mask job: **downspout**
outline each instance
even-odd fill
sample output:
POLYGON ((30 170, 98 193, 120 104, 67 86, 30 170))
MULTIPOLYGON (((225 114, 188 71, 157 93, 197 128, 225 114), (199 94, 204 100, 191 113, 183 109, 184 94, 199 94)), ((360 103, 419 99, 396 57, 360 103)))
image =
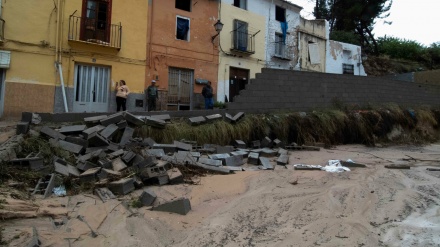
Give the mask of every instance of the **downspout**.
POLYGON ((61 26, 60 22, 61 18, 61 12, 60 14, 61 8, 61 0, 57 0, 57 14, 56 35, 56 39, 55 60, 55 66, 58 71, 60 78, 63 100, 65 112, 68 113, 68 108, 66 95, 64 81, 62 70, 60 49, 61 45, 60 30, 61 26))
POLYGON ((0 0, 0 19, 2 15, 2 0, 0 0))
POLYGON ((64 84, 63 74, 62 71, 62 67, 61 63, 57 63, 58 67, 58 71, 60 75, 61 88, 62 90, 63 100, 65 112, 68 113, 69 111, 68 112, 68 107, 67 102, 65 89, 64 84))

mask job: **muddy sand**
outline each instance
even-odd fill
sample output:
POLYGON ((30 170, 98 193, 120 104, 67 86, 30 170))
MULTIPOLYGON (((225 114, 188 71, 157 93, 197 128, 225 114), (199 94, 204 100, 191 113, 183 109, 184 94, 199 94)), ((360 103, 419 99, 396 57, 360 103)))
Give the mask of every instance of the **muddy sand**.
MULTIPOLYGON (((173 185, 151 188, 158 196, 157 202, 185 196, 191 200, 192 210, 185 216, 163 212, 152 211, 147 208, 131 208, 120 198, 103 203, 98 197, 88 194, 28 202, 9 198, 6 207, 0 210, 2 216, 14 213, 20 217, 30 218, 1 221, 4 240, 9 241, 9 246, 26 246, 32 235, 33 225, 37 230, 42 246, 274 246, 440 246, 440 171, 426 171, 427 167, 440 167, 440 144, 421 147, 413 146, 404 146, 381 148, 370 148, 359 145, 338 146, 332 149, 323 149, 319 151, 294 151, 290 153, 290 165, 285 168, 278 165, 274 171, 253 171, 241 172, 231 175, 216 175, 201 178, 200 185, 173 185), (350 160, 365 164, 367 168, 352 168, 350 172, 330 173, 323 171, 298 171, 293 169, 293 164, 308 164, 325 165, 329 159, 350 160), (387 169, 383 166, 391 164, 407 164, 412 167, 408 170, 387 169), (91 228, 96 235, 91 236, 91 228), (86 223, 77 217, 82 216, 86 223)), ((130 204, 131 198, 136 198, 142 191, 136 191, 123 198, 130 204)))

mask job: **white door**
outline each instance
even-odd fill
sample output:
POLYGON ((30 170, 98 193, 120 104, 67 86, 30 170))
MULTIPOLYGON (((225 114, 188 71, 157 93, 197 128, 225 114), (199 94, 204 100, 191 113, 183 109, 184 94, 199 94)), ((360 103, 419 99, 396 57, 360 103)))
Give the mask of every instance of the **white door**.
POLYGON ((95 66, 79 64, 75 64, 75 82, 74 95, 73 112, 107 112, 108 110, 109 93, 110 79, 110 68, 108 67, 95 66))

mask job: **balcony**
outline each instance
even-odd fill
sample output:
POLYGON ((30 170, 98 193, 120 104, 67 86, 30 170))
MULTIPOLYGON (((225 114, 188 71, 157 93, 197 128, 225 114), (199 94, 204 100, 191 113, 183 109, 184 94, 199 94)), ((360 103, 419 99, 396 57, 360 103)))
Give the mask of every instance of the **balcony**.
POLYGON ((286 45, 282 42, 278 42, 274 43, 274 53, 273 57, 276 58, 283 60, 289 60, 289 61, 293 59, 293 47, 286 45))
POLYGON ((236 30, 231 32, 232 40, 231 52, 232 51, 242 53, 250 55, 255 53, 255 36, 258 32, 252 34, 248 32, 244 32, 236 30))
POLYGON ((4 34, 5 22, 4 20, 0 18, 0 42, 2 43, 4 40, 4 34))
POLYGON ((107 24, 106 21, 102 21, 98 19, 73 16, 70 16, 69 21, 69 25, 68 40, 71 41, 79 42, 97 45, 101 46, 114 48, 120 51, 121 45, 122 28, 121 24, 117 25, 113 24, 107 24))

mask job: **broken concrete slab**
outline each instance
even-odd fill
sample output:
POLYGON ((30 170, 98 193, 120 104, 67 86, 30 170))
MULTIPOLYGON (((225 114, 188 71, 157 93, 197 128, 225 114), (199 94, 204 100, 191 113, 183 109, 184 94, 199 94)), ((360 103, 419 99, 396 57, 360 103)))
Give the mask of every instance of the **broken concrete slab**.
POLYGON ((233 156, 241 155, 245 158, 247 158, 249 153, 249 152, 241 150, 236 151, 229 153, 233 156))
POLYGON ((119 144, 121 146, 125 146, 130 140, 133 136, 134 132, 134 129, 129 127, 126 127, 121 138, 121 140, 119 144))
POLYGON ((274 157, 276 156, 278 152, 274 150, 267 148, 263 148, 260 153, 260 156, 267 157, 274 157))
POLYGON ((86 150, 88 146, 88 144, 87 140, 84 139, 80 137, 66 136, 65 141, 79 145, 83 146, 86 150))
POLYGON ((117 125, 115 124, 111 124, 109 125, 104 129, 100 132, 101 136, 106 139, 110 139, 119 129, 117 125))
POLYGON ((68 142, 67 141, 59 140, 58 143, 60 148, 64 149, 65 150, 75 154, 79 154, 83 152, 84 148, 83 146, 68 142))
POLYGON ((19 122, 16 127, 16 134, 18 135, 23 134, 23 135, 28 133, 29 129, 30 122, 29 124, 29 122, 25 122, 21 121, 23 122, 19 122))
POLYGON ((122 120, 124 119, 123 112, 119 112, 117 113, 116 113, 107 117, 107 118, 100 120, 101 125, 106 126, 110 125, 111 124, 116 124, 122 120))
POLYGON ((125 164, 129 165, 132 160, 136 157, 136 154, 134 152, 130 151, 126 152, 121 158, 124 162, 125 164))
POLYGON ((160 185, 166 184, 169 182, 169 178, 166 169, 163 167, 147 167, 142 171, 140 175, 139 175, 141 179, 145 184, 157 182, 160 185))
POLYGON ((184 164, 193 164, 197 162, 197 160, 196 158, 192 156, 191 152, 185 151, 180 151, 176 153, 175 153, 173 157, 174 157, 173 163, 181 165, 184 164))
POLYGON ((85 130, 82 133, 82 137, 83 135, 84 139, 88 139, 89 135, 94 134, 92 133, 98 132, 104 129, 106 127, 101 125, 97 125, 95 126, 94 126, 85 130))
POLYGON ((358 167, 365 168, 366 166, 367 165, 363 164, 352 162, 340 160, 341 165, 347 167, 358 167))
POLYGON ((169 184, 177 184, 182 183, 184 182, 184 178, 183 175, 178 168, 173 168, 169 170, 167 170, 167 172, 169 179, 169 184))
POLYGON ((145 149, 144 148, 143 153, 148 156, 153 156, 159 159, 163 156, 165 155, 165 153, 163 149, 145 149))
POLYGON ((82 133, 86 128, 86 125, 71 125, 69 126, 64 126, 58 131, 61 133, 65 135, 74 135, 82 133))
POLYGON ((218 160, 222 160, 222 161, 227 158, 231 156, 227 153, 223 153, 221 154, 217 154, 209 155, 207 156, 211 159, 218 160))
POLYGON ((192 145, 190 144, 185 143, 177 141, 174 141, 174 145, 175 145, 177 150, 187 151, 191 151, 192 149, 192 145))
POLYGON ((108 188, 104 187, 100 188, 96 188, 94 191, 95 193, 102 201, 104 203, 112 199, 115 199, 116 197, 108 188))
POLYGON ((158 115, 154 115, 150 116, 152 118, 162 120, 167 122, 172 120, 171 119, 171 118, 169 114, 162 114, 158 115))
POLYGON ((250 154, 249 152, 247 163, 255 165, 258 165, 259 163, 259 153, 251 152, 250 154))
POLYGON ((118 150, 111 153, 106 156, 110 159, 113 159, 120 156, 124 155, 124 150, 122 149, 118 149, 118 150))
POLYGON ((101 168, 102 167, 97 167, 95 168, 89 169, 84 172, 80 174, 80 181, 84 183, 86 183, 95 182, 97 178, 97 174, 100 172, 101 168))
POLYGON ((67 177, 71 176, 78 177, 80 176, 80 173, 78 169, 70 164, 66 161, 57 157, 54 157, 53 163, 55 168, 55 172, 56 172, 67 177))
POLYGON ((275 148, 276 147, 281 148, 285 146, 285 145, 281 140, 277 139, 273 140, 273 144, 275 148))
POLYGON ((193 117, 189 118, 189 121, 191 125, 198 125, 202 124, 206 122, 206 120, 203 116, 199 116, 197 117, 193 117))
POLYGON ((107 169, 103 168, 103 170, 102 168, 99 175, 100 179, 106 178, 119 179, 122 177, 122 173, 109 169, 107 169))
POLYGON ((33 153, 28 154, 25 158, 16 158, 11 160, 11 163, 20 167, 29 168, 29 169, 34 171, 38 171, 44 168, 44 160, 42 155, 41 152, 37 153, 31 152, 33 153))
POLYGON ((233 120, 235 123, 241 120, 245 115, 245 114, 244 112, 240 112, 236 114, 233 118, 233 120))
POLYGON ((269 147, 269 149, 272 145, 272 140, 268 137, 266 135, 265 139, 264 137, 262 141, 261 139, 261 147, 269 147))
POLYGON ((231 171, 243 171, 243 167, 237 166, 224 166, 224 168, 229 169, 231 171))
POLYGON ((282 149, 284 148, 279 148, 278 151, 278 155, 286 154, 287 155, 288 154, 288 150, 282 149))
POLYGON ((293 169, 298 170, 321 170, 322 166, 318 165, 310 165, 300 164, 296 164, 292 166, 295 168, 293 169))
POLYGON ((37 230, 35 226, 32 227, 33 231, 33 232, 31 240, 27 245, 27 247, 39 247, 41 246, 41 242, 39 238, 37 230))
POLYGON ((223 117, 221 114, 214 114, 206 116, 207 122, 212 122, 216 120, 220 120, 224 118, 223 117))
POLYGON ((178 199, 166 202, 152 208, 153 211, 160 211, 176 213, 178 214, 185 215, 191 210, 191 205, 189 199, 185 198, 178 198, 178 199))
POLYGON ((148 137, 149 138, 145 138, 143 139, 143 143, 144 143, 150 147, 153 147, 156 143, 153 139, 148 137))
POLYGON ((440 168, 428 168, 425 170, 432 171, 440 171, 440 168))
POLYGON ((153 148, 156 149, 161 149, 166 153, 164 154, 173 153, 177 151, 177 149, 176 145, 172 144, 159 144, 157 143, 153 145, 153 148))
POLYGON ((215 152, 219 154, 228 153, 230 153, 234 151, 234 147, 232 146, 216 146, 216 150, 215 152))
POLYGON ((40 134, 41 134, 46 137, 51 138, 58 140, 58 139, 63 140, 67 137, 66 136, 60 133, 49 127, 45 126, 42 126, 44 127, 40 130, 40 134))
POLYGON ((229 123, 233 123, 234 121, 233 116, 228 113, 225 113, 225 117, 226 119, 229 123))
POLYGON ((108 141, 97 132, 94 133, 90 134, 87 139, 89 148, 90 147, 98 147, 107 146, 109 145, 108 141))
POLYGON ((97 124, 102 120, 106 119, 109 116, 105 115, 102 115, 98 116, 88 117, 84 118, 84 122, 89 125, 93 124, 97 124))
POLYGON ((244 141, 240 140, 235 140, 234 144, 236 148, 246 149, 247 147, 246 143, 244 141))
POLYGON ((275 169, 274 168, 272 164, 268 158, 264 157, 259 157, 260 164, 266 169, 271 170, 275 169))
POLYGON ((277 160, 277 165, 282 165, 284 166, 288 164, 289 160, 289 155, 285 154, 283 154, 279 156, 277 160))
POLYGON ((119 195, 125 195, 135 190, 133 178, 124 178, 126 179, 122 179, 109 183, 108 185, 108 189, 114 193, 112 194, 119 195))
POLYGON ((113 169, 112 161, 110 159, 106 158, 102 158, 98 160, 97 163, 100 167, 107 169, 113 169))
POLYGON ((140 126, 144 125, 145 122, 139 118, 129 112, 125 111, 127 112, 124 112, 124 118, 127 122, 132 124, 136 126, 140 126))
POLYGON ((220 167, 218 166, 222 166, 222 162, 221 160, 217 160, 206 158, 201 157, 201 158, 198 159, 198 162, 206 165, 220 167))
POLYGON ((115 171, 119 172, 125 170, 127 167, 127 165, 123 162, 121 158, 117 157, 119 158, 115 158, 117 159, 112 160, 112 169, 115 171))
POLYGON ((385 168, 392 169, 410 169, 410 166, 408 165, 385 165, 385 168))
POLYGON ((158 128, 163 129, 166 127, 166 123, 165 121, 151 116, 147 116, 146 118, 145 116, 145 124, 154 128, 158 128))
POLYGON ((261 144, 259 140, 254 141, 252 143, 252 147, 253 149, 257 149, 261 148, 261 144))
POLYGON ((123 120, 119 121, 117 124, 116 122, 116 126, 117 126, 119 130, 121 130, 125 129, 128 125, 127 121, 126 120, 123 120))
POLYGON ((238 156, 233 156, 225 158, 223 163, 224 163, 225 166, 230 166, 234 167, 243 165, 244 164, 244 160, 242 155, 236 155, 238 156))
POLYGON ((84 172, 85 171, 89 169, 97 167, 95 166, 97 165, 93 163, 88 161, 83 161, 85 162, 78 162, 76 166, 76 168, 84 172))
POLYGON ((157 196, 151 189, 144 189, 140 196, 139 195, 139 200, 143 206, 151 206, 154 202, 156 200, 157 196))
POLYGON ((52 194, 52 191, 55 186, 57 178, 57 176, 53 173, 51 174, 46 175, 39 179, 32 193, 32 195, 39 194, 43 195, 43 197, 44 199, 48 197, 52 194))

